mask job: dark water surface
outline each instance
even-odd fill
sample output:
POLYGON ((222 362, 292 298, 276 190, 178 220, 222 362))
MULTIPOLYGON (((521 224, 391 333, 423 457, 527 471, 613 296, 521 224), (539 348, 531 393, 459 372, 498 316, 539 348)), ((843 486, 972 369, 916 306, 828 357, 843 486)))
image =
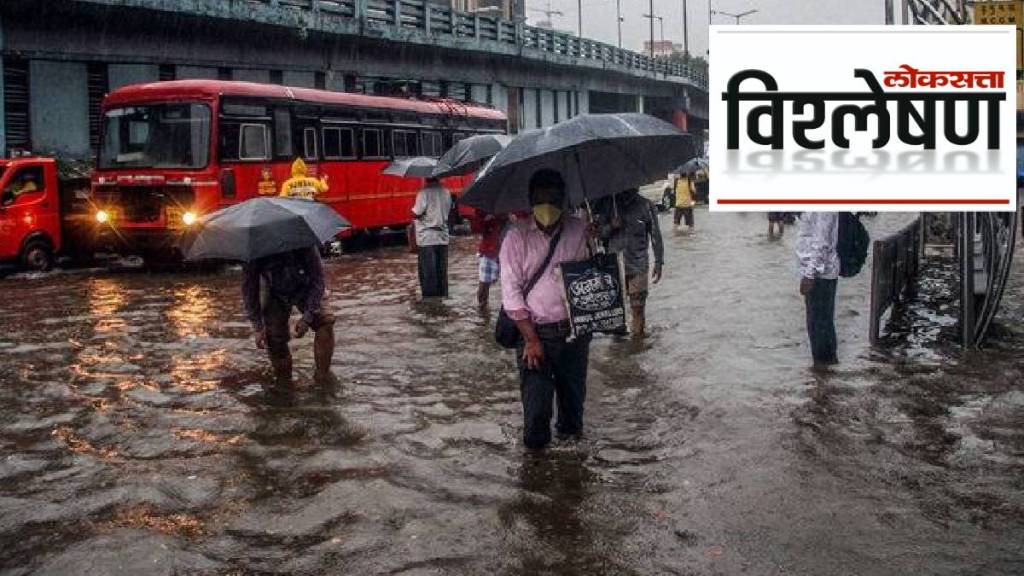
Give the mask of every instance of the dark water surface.
MULTIPOLYGON (((584 442, 558 445, 540 457, 523 454, 514 358, 491 343, 489 319, 475 311, 476 263, 472 238, 457 238, 452 254, 452 298, 444 303, 417 303, 414 258, 399 247, 366 251, 328 261, 330 294, 325 301, 339 319, 335 370, 343 384, 338 398, 323 397, 311 385, 311 342, 293 342, 300 390, 297 407, 267 408, 260 397, 267 362, 253 346, 238 298, 239 272, 164 274, 110 270, 0 279, 0 571, 12 574, 302 573, 307 574, 1024 574, 1024 267, 1018 265, 994 345, 987 352, 962 355, 954 347, 955 295, 941 292, 949 265, 935 264, 925 281, 933 302, 910 307, 900 322, 905 339, 872 351, 867 342, 868 271, 839 285, 840 366, 826 376, 811 373, 793 254, 794 229, 780 243, 765 240, 765 216, 698 213, 696 235, 674 233, 666 216, 667 278, 653 289, 649 312, 652 336, 641 345, 598 338, 593 347, 584 442)), ((874 234, 895 230, 906 217, 883 214, 869 224, 874 234)))

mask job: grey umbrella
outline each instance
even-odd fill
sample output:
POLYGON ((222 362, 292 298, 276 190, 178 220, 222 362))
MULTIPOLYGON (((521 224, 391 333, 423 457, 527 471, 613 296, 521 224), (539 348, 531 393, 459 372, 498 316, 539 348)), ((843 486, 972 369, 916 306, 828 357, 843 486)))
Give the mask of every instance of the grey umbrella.
POLYGON ((192 231, 183 238, 181 246, 185 258, 190 261, 212 259, 248 262, 266 256, 318 245, 335 237, 342 229, 350 227, 349 223, 329 206, 310 199, 278 197, 259 197, 225 208, 202 217, 194 225, 192 231))
POLYGON ((439 159, 432 175, 435 178, 463 175, 479 169, 482 165, 504 149, 513 138, 509 136, 498 134, 487 134, 473 136, 460 140, 439 159))
POLYGON ((545 129, 523 133, 517 137, 487 165, 460 199, 461 203, 479 208, 489 213, 504 213, 529 209, 527 193, 529 179, 538 169, 547 168, 559 171, 566 182, 569 202, 573 206, 663 179, 672 168, 695 155, 691 137, 667 122, 642 113, 583 115, 545 129))
POLYGON ((437 163, 437 159, 426 157, 410 157, 396 159, 389 164, 382 172, 382 174, 409 178, 423 178, 430 177, 437 163))
POLYGON ((702 158, 695 157, 674 169, 671 173, 680 174, 690 174, 698 171, 705 170, 708 166, 708 161, 702 158))

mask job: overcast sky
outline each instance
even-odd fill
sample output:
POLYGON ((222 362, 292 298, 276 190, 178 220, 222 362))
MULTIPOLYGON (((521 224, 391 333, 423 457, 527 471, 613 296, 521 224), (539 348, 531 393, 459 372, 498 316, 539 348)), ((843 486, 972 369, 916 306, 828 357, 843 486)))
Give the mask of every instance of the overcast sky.
MULTIPOLYGON (((883 0, 687 0, 690 50, 693 54, 704 55, 707 48, 708 1, 715 11, 737 13, 758 9, 757 13, 742 19, 743 24, 883 24, 883 0)), ((582 0, 583 12, 583 36, 617 45, 616 0, 582 0)), ((622 13, 622 44, 624 48, 639 50, 650 35, 649 22, 641 16, 649 11, 651 0, 620 0, 622 13)), ((553 15, 552 20, 556 28, 575 33, 577 29, 578 0, 526 0, 530 24, 546 19, 543 10, 551 9, 563 12, 563 16, 553 15)), ((682 0, 653 0, 655 14, 664 17, 664 38, 682 44, 682 0)), ((730 24, 736 21, 732 18, 716 14, 713 18, 714 24, 730 24)), ((656 19, 654 32, 656 40, 660 40, 660 25, 656 19)))

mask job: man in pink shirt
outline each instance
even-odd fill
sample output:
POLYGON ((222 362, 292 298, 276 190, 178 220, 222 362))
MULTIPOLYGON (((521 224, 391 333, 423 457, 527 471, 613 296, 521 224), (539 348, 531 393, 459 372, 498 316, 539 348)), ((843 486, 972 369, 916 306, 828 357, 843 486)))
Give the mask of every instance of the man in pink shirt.
POLYGON ((565 184, 559 172, 544 169, 534 174, 528 185, 532 216, 517 222, 508 232, 502 244, 500 253, 503 306, 511 319, 515 321, 522 337, 517 353, 524 413, 524 444, 531 449, 542 448, 550 442, 553 401, 557 396, 558 410, 556 426, 559 438, 573 438, 581 435, 590 339, 589 335, 569 341, 570 329, 557 268, 561 262, 584 259, 588 254, 587 226, 581 219, 566 215, 565 184), (527 292, 528 285, 536 273, 540 274, 534 286, 527 292), (550 250, 550 261, 545 265, 550 250))

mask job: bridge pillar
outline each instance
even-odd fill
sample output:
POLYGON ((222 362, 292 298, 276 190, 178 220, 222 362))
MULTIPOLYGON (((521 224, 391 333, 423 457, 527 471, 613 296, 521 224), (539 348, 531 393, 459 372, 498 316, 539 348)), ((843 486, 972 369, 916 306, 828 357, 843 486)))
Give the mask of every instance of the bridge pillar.
POLYGON ((32 150, 39 153, 56 153, 78 158, 88 158, 91 154, 89 127, 88 77, 86 63, 39 60, 31 60, 29 75, 29 91, 32 150))

